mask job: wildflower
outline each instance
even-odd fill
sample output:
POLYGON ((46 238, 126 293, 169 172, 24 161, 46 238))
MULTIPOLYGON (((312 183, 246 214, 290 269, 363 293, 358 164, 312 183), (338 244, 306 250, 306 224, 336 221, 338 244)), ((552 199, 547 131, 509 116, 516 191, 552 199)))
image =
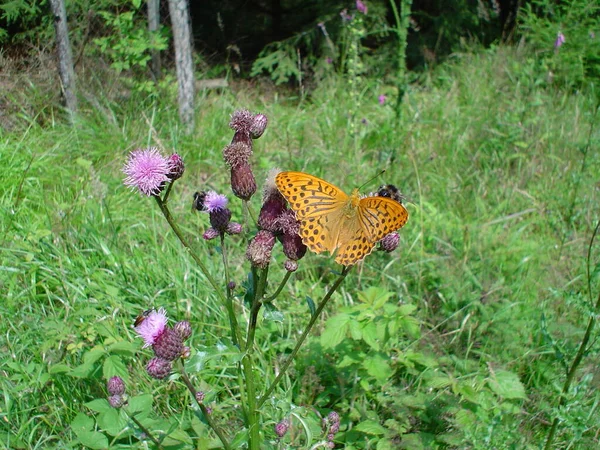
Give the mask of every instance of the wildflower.
POLYGON ((217 194, 215 191, 211 191, 206 194, 204 201, 204 207, 209 214, 211 226, 220 233, 224 234, 230 221, 232 213, 227 207, 228 201, 224 195, 217 194))
POLYGON ((287 432, 289 428, 290 424, 289 420, 287 419, 283 419, 275 425, 274 430, 276 434, 279 438, 282 438, 287 432))
POLYGON ((399 243, 399 232, 392 232, 387 235, 379 241, 379 249, 389 253, 393 251, 398 247, 399 243))
POLYGON ((138 149, 131 152, 125 165, 123 171, 127 176, 123 183, 133 188, 137 188, 141 193, 147 196, 155 196, 159 194, 164 186, 165 182, 169 181, 169 175, 171 171, 171 167, 168 159, 161 155, 156 148, 152 147, 147 149, 138 149))
POLYGON ((559 31, 557 35, 557 37, 554 44, 554 47, 557 51, 566 41, 566 39, 563 33, 559 31))
POLYGON ((326 63, 328 64, 332 64, 333 60, 331 57, 327 57, 326 59, 326 63))
POLYGON ((179 333, 170 328, 165 328, 163 332, 157 337, 152 347, 156 356, 169 361, 173 361, 181 356, 183 349, 183 344, 182 339, 179 333))
POLYGON ((125 392, 125 386, 124 382, 121 377, 118 376, 114 376, 109 379, 107 383, 107 389, 110 395, 123 395, 125 392))
POLYGON ((263 269, 267 267, 270 261, 273 247, 275 243, 275 236, 270 231, 264 230, 260 230, 250 242, 247 248, 246 255, 247 259, 255 266, 263 269))
POLYGON ((147 364, 146 369, 147 373, 153 378, 158 379, 163 379, 167 377, 172 369, 172 364, 171 362, 158 357, 154 357, 147 364))
POLYGON ((253 119, 253 115, 246 109, 235 111, 232 115, 230 120, 229 127, 235 131, 236 133, 240 132, 249 134, 252 125, 253 119))
POLYGON ((262 114, 257 114, 252 118, 252 123, 250 127, 250 135, 252 139, 257 139, 261 137, 264 132, 266 128, 268 123, 268 119, 266 115, 262 114))
POLYGON ((276 169, 270 171, 265 182, 263 194, 263 204, 260 211, 258 219, 258 225, 260 229, 264 229, 276 233, 280 230, 280 225, 278 221, 279 216, 287 209, 287 203, 285 199, 278 190, 274 180, 278 170, 276 169))
POLYGON ((167 174, 168 178, 172 181, 179 179, 184 174, 185 166, 181 156, 174 152, 168 159, 169 165, 169 173, 167 174))
POLYGON ((278 239, 282 244, 284 253, 290 260, 295 261, 299 260, 306 254, 307 248, 303 242, 299 234, 300 229, 300 225, 292 210, 287 210, 281 214, 277 220, 277 221, 283 234, 278 235, 278 239))
POLYGON ((195 397, 196 401, 200 404, 203 403, 205 397, 205 393, 202 391, 198 391, 197 393, 196 391, 195 397))
POLYGON ((136 333, 144 340, 144 348, 154 345, 159 336, 163 333, 167 327, 167 316, 164 308, 160 308, 158 311, 152 310, 146 314, 144 318, 135 328, 136 333))
POLYGON ((357 0, 356 3, 356 7, 359 12, 366 15, 368 11, 368 8, 364 2, 360 0, 357 0))
POLYGON ((249 159, 252 155, 252 148, 250 143, 242 141, 232 143, 224 148, 223 152, 223 156, 226 163, 232 168, 245 164, 248 164, 249 159))
POLYGON ((343 9, 340 13, 340 15, 343 21, 351 21, 354 17, 354 16, 349 14, 347 10, 348 9, 343 9))
POLYGON ((378 98, 379 104, 383 106, 385 103, 387 98, 386 95, 382 94, 378 96, 378 98))
POLYGON ((184 320, 176 323, 173 328, 179 335, 182 340, 185 340, 190 337, 190 336, 192 332, 191 326, 189 321, 184 320))

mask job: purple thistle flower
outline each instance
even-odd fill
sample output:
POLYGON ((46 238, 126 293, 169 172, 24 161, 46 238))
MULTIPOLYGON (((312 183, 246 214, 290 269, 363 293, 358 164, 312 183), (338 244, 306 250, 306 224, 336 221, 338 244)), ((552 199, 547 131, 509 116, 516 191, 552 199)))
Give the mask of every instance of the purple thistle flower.
POLYGON ((144 348, 151 346, 155 343, 158 338, 165 330, 167 326, 167 316, 164 308, 160 308, 158 311, 154 310, 150 311, 150 312, 139 325, 134 328, 136 332, 144 341, 144 348))
POLYGON ((368 12, 368 8, 364 2, 360 0, 357 0, 356 3, 356 7, 359 12, 366 15, 368 12))
POLYGON ((233 113, 230 120, 229 127, 236 132, 241 132, 249 134, 252 124, 254 116, 247 110, 238 110, 233 113))
POLYGON ((172 369, 172 363, 164 359, 157 357, 153 358, 147 363, 146 368, 147 373, 152 377, 158 379, 163 379, 167 377, 172 369))
POLYGON ((203 205, 205 210, 210 213, 218 211, 227 208, 228 200, 226 196, 219 194, 214 191, 208 191, 204 197, 203 205))
POLYGON ((557 37, 554 44, 554 47, 557 51, 566 41, 566 39, 563 33, 562 32, 558 32, 557 37))
POLYGON ((385 103, 387 98, 386 95, 382 94, 378 97, 379 104, 383 106, 385 103))
POLYGON ((124 181, 124 184, 133 188, 137 188, 141 193, 147 196, 158 195, 164 186, 165 182, 169 181, 169 175, 171 171, 171 166, 169 160, 160 154, 156 148, 152 147, 147 149, 138 149, 131 152, 123 170, 127 177, 124 181))

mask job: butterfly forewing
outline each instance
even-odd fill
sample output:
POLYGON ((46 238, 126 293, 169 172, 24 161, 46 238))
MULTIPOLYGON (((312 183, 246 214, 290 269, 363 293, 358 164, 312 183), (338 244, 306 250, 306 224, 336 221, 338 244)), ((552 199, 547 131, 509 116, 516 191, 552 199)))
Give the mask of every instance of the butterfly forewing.
POLYGON ((281 172, 276 177, 275 181, 279 190, 289 203, 299 220, 311 217, 317 217, 335 212, 344 205, 348 201, 348 197, 345 193, 335 186, 319 178, 299 172, 281 172))

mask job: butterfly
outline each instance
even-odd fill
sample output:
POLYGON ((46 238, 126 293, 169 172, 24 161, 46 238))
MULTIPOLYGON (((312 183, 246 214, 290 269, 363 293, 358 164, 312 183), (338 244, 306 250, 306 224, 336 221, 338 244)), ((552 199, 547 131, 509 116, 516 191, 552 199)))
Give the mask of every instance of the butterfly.
POLYGON ((349 196, 337 187, 317 177, 301 172, 280 172, 275 179, 277 188, 293 209, 300 224, 300 235, 305 245, 312 251, 316 253, 327 251, 333 254, 337 250, 336 262, 345 266, 353 265, 371 253, 376 243, 388 234, 404 226, 408 219, 408 210, 399 202, 385 196, 377 196, 361 198, 357 188, 349 196))

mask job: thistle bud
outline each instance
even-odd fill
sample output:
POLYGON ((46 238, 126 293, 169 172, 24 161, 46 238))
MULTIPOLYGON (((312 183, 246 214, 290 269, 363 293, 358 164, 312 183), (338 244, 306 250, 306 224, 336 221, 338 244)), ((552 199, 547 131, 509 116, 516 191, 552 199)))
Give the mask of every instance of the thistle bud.
POLYGON ((243 200, 248 201, 256 191, 257 187, 255 179, 249 164, 245 163, 231 168, 231 185, 234 195, 243 200))
POLYGON ((167 361, 172 361, 180 357, 183 349, 183 345, 181 336, 177 332, 170 328, 166 328, 162 334, 158 337, 152 347, 156 356, 167 361))
POLYGON ((185 168, 184 163, 180 155, 174 152, 168 159, 169 169, 169 173, 167 174, 168 178, 173 181, 179 179, 183 175, 185 168))
POLYGON ((284 267, 286 271, 291 272, 295 272, 298 268, 298 264, 296 261, 290 260, 286 260, 284 264, 284 267))
POLYGON ((213 228, 210 228, 206 230, 203 235, 203 239, 207 240, 211 240, 216 238, 220 236, 220 234, 218 231, 213 228))
POLYGON ((231 235, 240 234, 242 231, 242 225, 238 223, 234 222, 230 222, 227 227, 227 228, 226 232, 231 235))
POLYGON ((235 138, 240 136, 239 133, 234 136, 234 142, 224 148, 223 153, 223 157, 226 163, 231 167, 235 167, 243 164, 247 164, 249 160, 252 155, 252 146, 250 138, 240 140, 235 143, 235 138))
POLYGON ((379 241, 379 249, 389 253, 393 251, 398 247, 399 243, 399 232, 391 232, 379 241))
POLYGON ((186 340, 191 335, 192 331, 191 325, 189 321, 185 320, 183 321, 177 322, 174 326, 174 331, 179 335, 182 340, 186 340))
POLYGON ((275 236, 270 232, 266 230, 260 230, 250 242, 246 252, 247 259, 255 266, 263 269, 267 267, 270 261, 273 247, 275 243, 275 236))
POLYGON ((158 379, 163 379, 167 377, 170 373, 172 369, 172 363, 164 359, 158 357, 154 357, 147 364, 146 369, 147 373, 153 378, 158 379))
POLYGON ((235 111, 232 115, 230 120, 229 127, 236 132, 242 132, 249 133, 253 122, 253 115, 246 109, 235 111))
POLYGON ((267 116, 263 114, 258 114, 253 117, 252 122, 250 128, 250 135, 252 139, 257 139, 262 136, 267 126, 268 122, 267 116))
POLYGON ((287 432, 289 428, 290 424, 289 420, 285 419, 282 420, 275 425, 274 430, 276 434, 279 438, 282 438, 287 432))
POLYGON ((122 378, 118 376, 114 376, 109 379, 107 383, 107 390, 110 395, 123 395, 125 392, 125 386, 124 382, 122 378))
POLYGON ((117 395, 112 395, 108 397, 108 401, 111 407, 116 408, 120 408, 124 403, 124 397, 121 395, 115 394, 117 395))

